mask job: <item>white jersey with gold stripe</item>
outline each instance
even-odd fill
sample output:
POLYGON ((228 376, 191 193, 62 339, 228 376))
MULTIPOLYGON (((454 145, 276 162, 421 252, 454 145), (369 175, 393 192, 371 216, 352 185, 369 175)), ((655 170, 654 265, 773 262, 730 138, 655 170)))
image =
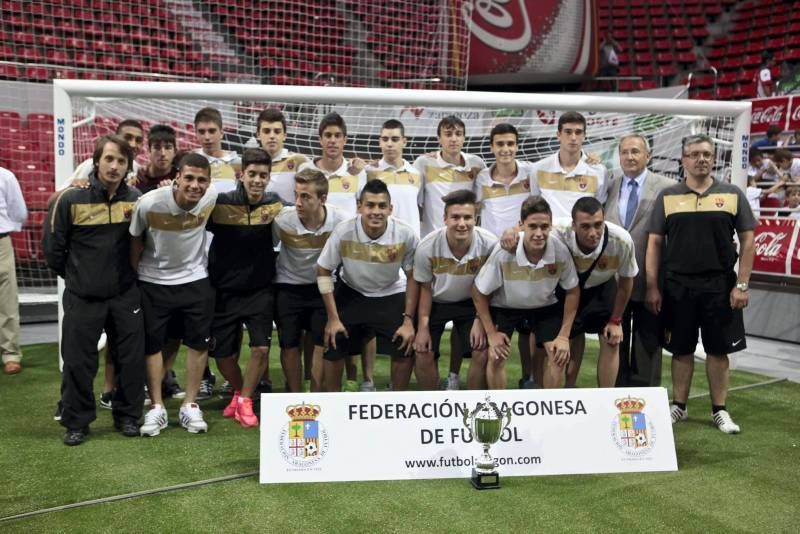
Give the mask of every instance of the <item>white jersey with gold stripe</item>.
POLYGON ((317 166, 321 158, 317 158, 301 165, 299 170, 304 170, 310 168, 322 172, 328 180, 329 186, 329 191, 327 196, 326 205, 333 205, 340 209, 346 214, 351 217, 357 215, 357 196, 359 184, 365 178, 363 172, 355 175, 351 174, 348 161, 343 159, 341 166, 334 171, 327 171, 317 166))
POLYGON ((295 184, 294 177, 299 170, 300 166, 309 161, 307 157, 303 155, 289 152, 285 147, 277 157, 272 159, 270 177, 270 181, 266 189, 267 192, 274 192, 280 197, 282 201, 288 204, 294 204, 295 200, 294 188, 295 184))
POLYGON ((198 148, 193 151, 204 156, 209 162, 211 169, 211 176, 212 182, 220 193, 236 190, 236 177, 241 171, 241 157, 235 152, 229 151, 225 151, 221 157, 212 156, 203 152, 202 148, 198 148))
POLYGON ((295 285, 312 284, 316 283, 316 264, 320 254, 332 231, 339 223, 351 217, 334 206, 325 205, 326 215, 325 220, 321 227, 315 230, 310 230, 304 226, 298 215, 295 207, 284 207, 275 219, 272 228, 274 244, 281 243, 281 251, 277 258, 275 282, 295 285))
POLYGON ((486 229, 475 227, 473 231, 469 251, 461 258, 455 258, 447 241, 446 228, 441 228, 430 233, 420 241, 415 253, 414 262, 414 279, 421 283, 431 283, 433 302, 452 303, 471 299, 471 290, 475 277, 487 259, 497 241, 497 237, 486 229))
POLYGON ((474 190, 475 176, 486 167, 482 159, 476 155, 461 153, 462 165, 454 165, 447 162, 441 157, 441 152, 437 151, 434 156, 422 155, 414 162, 414 166, 420 173, 422 177, 422 186, 418 203, 423 209, 421 235, 425 236, 433 230, 444 226, 444 205, 442 197, 453 191, 463 189, 474 190))
POLYGON ((578 280, 572 256, 566 246, 552 234, 549 235, 543 257, 535 264, 530 263, 525 253, 523 233, 520 232, 516 251, 512 253, 505 250, 498 243, 475 279, 474 285, 483 295, 491 295, 491 306, 515 309, 534 309, 554 304, 557 300, 555 293, 556 286, 560 285, 563 289, 568 290, 577 286, 578 280))
POLYGON ((531 194, 531 183, 533 179, 532 164, 528 162, 516 161, 517 173, 513 180, 508 184, 496 181, 491 176, 494 165, 480 173, 476 180, 476 196, 481 204, 480 219, 480 226, 499 236, 508 228, 516 227, 520 219, 520 209, 522 204, 531 194))
MULTIPOLYGON (((634 252, 634 245, 630 234, 623 228, 607 221, 604 226, 609 235, 608 243, 606 248, 584 286, 586 289, 603 284, 618 275, 622 277, 635 277, 639 271, 634 252)), ((577 238, 572 226, 572 219, 568 217, 554 219, 551 234, 555 235, 567 246, 571 253, 578 273, 585 272, 600 254, 602 248, 603 236, 595 249, 586 254, 582 252, 577 242, 577 238)))
POLYGON ((592 196, 598 199, 601 203, 605 202, 607 195, 605 180, 606 171, 602 165, 588 165, 583 155, 575 168, 569 172, 564 171, 560 163, 558 151, 552 155, 533 163, 534 182, 531 189, 532 194, 543 196, 550 205, 553 217, 569 217, 574 203, 580 198, 587 196, 592 196))
POLYGON ((417 202, 421 186, 421 176, 418 170, 404 159, 399 167, 394 167, 381 158, 376 166, 367 166, 364 171, 366 180, 359 185, 359 193, 367 181, 377 179, 382 180, 387 186, 389 190, 393 207, 392 215, 412 227, 418 236, 420 235, 420 214, 417 202))
POLYGON ((218 193, 213 183, 195 207, 188 211, 179 207, 175 201, 173 188, 169 187, 155 189, 140 197, 134 207, 129 233, 134 236, 144 235, 144 250, 138 268, 138 280, 163 285, 179 285, 202 279, 207 277, 206 232, 206 225, 216 204, 218 193))
POLYGON ((419 240, 410 226, 391 216, 387 219, 387 227, 383 234, 376 239, 371 238, 364 232, 360 215, 342 222, 334 228, 317 262, 319 266, 333 272, 338 266, 342 265, 341 276, 343 281, 353 289, 368 297, 380 297, 405 292, 406 280, 400 271, 412 271, 414 253, 419 240))

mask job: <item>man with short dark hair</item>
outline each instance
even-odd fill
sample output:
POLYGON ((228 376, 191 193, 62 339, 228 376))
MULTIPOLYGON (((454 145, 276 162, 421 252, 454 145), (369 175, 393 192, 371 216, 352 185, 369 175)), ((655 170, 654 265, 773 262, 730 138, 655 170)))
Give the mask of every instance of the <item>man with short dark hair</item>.
POLYGON ((258 419, 253 410, 253 395, 267 364, 271 340, 274 304, 272 281, 275 274, 276 254, 272 237, 272 222, 283 206, 279 196, 265 191, 270 178, 270 157, 263 149, 251 148, 245 151, 242 160, 242 175, 237 180, 237 189, 219 195, 207 229, 215 235, 210 247, 208 263, 209 279, 216 292, 214 319, 211 326, 213 346, 209 354, 215 358, 220 371, 233 388, 234 392, 231 400, 223 412, 224 417, 233 418, 244 427, 258 426, 258 419), (241 324, 246 324, 250 342, 250 358, 244 376, 235 357, 241 348, 241 324))
POLYGON ((775 125, 770 125, 767 129, 765 137, 751 143, 751 147, 756 148, 771 147, 775 147, 779 145, 780 135, 783 131, 782 127, 775 125))
POLYGON ((505 361, 510 353, 510 340, 513 332, 527 324, 539 343, 543 344, 547 354, 543 382, 544 387, 558 387, 570 355, 569 336, 579 301, 578 280, 572 258, 567 247, 551 234, 552 213, 546 200, 541 197, 529 197, 522 205, 520 211, 520 223, 523 229, 514 252, 510 252, 497 245, 475 279, 472 294, 477 314, 486 332, 489 349, 487 372, 487 380, 489 389, 506 389, 505 361), (558 302, 555 292, 557 285, 567 291, 563 307, 558 302))
POLYGON ((294 177, 301 165, 309 161, 307 157, 301 154, 293 153, 284 147, 287 136, 287 129, 286 118, 280 110, 273 108, 265 108, 258 116, 256 120, 256 137, 260 145, 269 155, 272 161, 269 183, 267 187, 267 192, 275 192, 285 204, 294 204, 294 177))
POLYGON ((374 332, 377 338, 377 352, 391 355, 391 385, 393 390, 405 390, 408 386, 413 365, 414 320, 417 306, 418 287, 413 278, 413 255, 419 240, 411 228, 401 221, 390 216, 392 212, 391 196, 385 183, 379 180, 371 180, 365 185, 360 194, 360 215, 340 223, 331 234, 317 262, 318 286, 324 302, 328 318, 325 330, 325 345, 330 348, 325 355, 324 382, 327 391, 340 391, 345 356, 359 352, 368 333, 374 332), (341 265, 341 281, 334 296, 332 273, 341 265), (400 268, 406 273, 407 283, 400 275, 400 268))
POLYGON ((93 382, 98 366, 97 340, 104 328, 114 333, 110 340, 116 350, 111 352, 118 375, 118 386, 113 396, 112 411, 115 427, 126 436, 137 436, 139 431, 138 422, 142 412, 144 384, 143 361, 144 344, 140 294, 136 284, 136 272, 131 268, 129 226, 134 203, 141 193, 127 185, 125 178, 131 169, 134 155, 126 141, 118 136, 103 136, 96 142, 89 188, 72 188, 61 194, 51 206, 45 224, 42 247, 49 267, 65 279, 64 304, 61 351, 64 364, 62 375, 62 412, 60 422, 67 430, 63 439, 66 445, 79 445, 86 439, 90 424, 96 417, 93 382))
POLYGON ((706 364, 714 424, 724 433, 738 433, 741 429, 733 421, 726 407, 729 364, 728 354, 746 348, 746 343, 742 309, 748 304, 748 285, 754 257, 754 241, 753 232, 756 222, 743 191, 733 185, 717 180, 711 175, 715 159, 715 147, 712 139, 705 135, 694 135, 684 139, 682 163, 686 180, 659 192, 650 221, 647 254, 647 304, 653 313, 660 313, 663 322, 665 347, 673 354, 672 363, 673 397, 671 412, 673 424, 688 419, 687 405, 694 366, 694 354, 700 329, 707 357, 706 364), (737 256, 734 232, 738 238, 740 249, 738 273, 734 270, 737 256), (657 281, 662 268, 664 272, 663 297, 657 281), (666 241, 666 249, 662 266, 662 247, 666 241))
POLYGON ((419 285, 418 323, 414 346, 416 354, 415 370, 421 389, 432 390, 438 389, 439 374, 438 370, 439 344, 447 322, 453 322, 452 336, 459 335, 460 341, 456 346, 460 347, 462 357, 472 357, 466 385, 471 389, 484 389, 486 385, 486 368, 487 360, 485 332, 476 314, 471 295, 471 288, 476 275, 488 257, 497 240, 496 236, 484 229, 475 227, 477 217, 476 194, 467 190, 457 190, 443 197, 444 205, 445 227, 432 232, 422 239, 416 250, 414 258, 414 276, 419 285))
POLYGON ((212 183, 219 192, 226 192, 236 188, 236 175, 241 171, 241 158, 235 151, 227 151, 222 148, 222 143, 224 132, 222 115, 218 109, 211 107, 204 107, 196 113, 194 120, 195 135, 200 148, 194 150, 194 153, 201 154, 209 161, 212 183))
MULTIPOLYGON (((126 181, 130 179, 135 179, 140 167, 139 163, 136 160, 144 144, 144 129, 140 121, 133 119, 126 119, 118 123, 115 131, 115 135, 123 139, 133 149, 133 163, 126 177, 126 181)), ((77 180, 88 180, 90 174, 94 169, 93 158, 88 158, 76 167, 69 179, 61 187, 66 187, 73 184, 77 180)))
POLYGON ((145 167, 140 167, 137 176, 136 186, 143 194, 161 186, 171 185, 177 172, 175 165, 175 160, 177 152, 176 131, 170 126, 159 123, 150 127, 147 141, 149 156, 149 164, 145 167))
POLYGON ((161 385, 164 374, 162 352, 166 340, 168 320, 178 312, 183 318, 183 341, 187 348, 186 394, 179 413, 179 423, 191 433, 206 432, 207 426, 199 407, 195 402, 206 363, 211 335, 210 330, 214 312, 214 288, 209 284, 206 255, 206 225, 216 203, 217 191, 211 183, 209 162, 202 154, 189 153, 180 160, 174 187, 158 188, 144 195, 136 204, 130 226, 131 239, 131 261, 138 271, 146 329, 145 352, 152 405, 140 430, 142 435, 155 436, 168 425, 167 413, 163 406, 161 385))

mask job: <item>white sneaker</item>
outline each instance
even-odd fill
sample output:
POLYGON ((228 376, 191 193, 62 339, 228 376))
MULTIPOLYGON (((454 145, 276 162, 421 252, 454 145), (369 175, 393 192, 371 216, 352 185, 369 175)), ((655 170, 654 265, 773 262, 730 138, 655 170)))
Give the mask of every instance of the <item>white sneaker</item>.
POLYGON ((193 403, 183 405, 180 409, 179 416, 180 424, 188 431, 191 433, 207 432, 208 428, 207 424, 203 418, 203 414, 198 404, 193 403))
POLYGON ((168 425, 168 418, 166 410, 160 405, 156 404, 151 407, 145 415, 144 423, 140 428, 140 435, 153 437, 159 435, 161 430, 165 429, 168 425))
POLYGON ((740 433, 740 427, 734 423, 729 413, 725 410, 721 410, 712 416, 712 420, 719 430, 727 434, 736 434, 740 433))
POLYGON ((688 420, 688 410, 681 409, 678 405, 672 404, 670 410, 672 422, 673 424, 682 421, 688 420))
POLYGON ((455 373, 450 373, 447 380, 447 385, 446 390, 459 390, 460 388, 459 377, 455 373))
POLYGON ((363 392, 374 392, 376 391, 376 387, 372 381, 363 381, 360 386, 360 391, 363 392))

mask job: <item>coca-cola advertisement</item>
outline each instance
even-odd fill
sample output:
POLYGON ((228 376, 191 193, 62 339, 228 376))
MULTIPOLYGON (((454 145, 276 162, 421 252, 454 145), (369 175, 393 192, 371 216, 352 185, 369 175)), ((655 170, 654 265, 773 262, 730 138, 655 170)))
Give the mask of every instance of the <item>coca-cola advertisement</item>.
POLYGON ((469 76, 493 75, 558 74, 582 74, 593 71, 596 66, 597 56, 593 26, 594 7, 592 0, 465 0, 461 5, 461 17, 471 32, 469 76))
POLYGON ((761 218, 754 232, 755 252, 753 271, 759 273, 778 275, 784 276, 789 274, 800 275, 800 260, 798 253, 796 234, 798 230, 797 219, 788 219, 761 218))
POLYGON ((777 125, 786 130, 787 117, 790 106, 790 97, 779 97, 775 98, 756 99, 752 101, 751 124, 751 133, 765 133, 770 125, 777 125))
POLYGON ((790 110, 787 128, 785 129, 793 131, 800 128, 800 98, 796 97, 791 97, 790 110))

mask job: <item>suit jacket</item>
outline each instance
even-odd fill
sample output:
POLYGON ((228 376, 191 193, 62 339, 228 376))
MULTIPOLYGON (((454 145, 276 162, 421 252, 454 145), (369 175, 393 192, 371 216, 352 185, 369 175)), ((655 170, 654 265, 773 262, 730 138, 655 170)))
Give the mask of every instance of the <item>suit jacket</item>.
MULTIPOLYGON (((655 199, 660 191, 676 183, 674 180, 652 172, 648 170, 646 176, 632 224, 628 230, 632 237, 634 243, 636 260, 639 268, 639 272, 635 279, 631 299, 635 301, 644 301, 646 290, 646 272, 645 255, 647 247, 649 219, 653 209, 655 199)), ((619 201, 623 175, 613 176, 608 185, 608 194, 605 209, 605 216, 606 220, 624 227, 624 222, 619 212, 619 201)))

